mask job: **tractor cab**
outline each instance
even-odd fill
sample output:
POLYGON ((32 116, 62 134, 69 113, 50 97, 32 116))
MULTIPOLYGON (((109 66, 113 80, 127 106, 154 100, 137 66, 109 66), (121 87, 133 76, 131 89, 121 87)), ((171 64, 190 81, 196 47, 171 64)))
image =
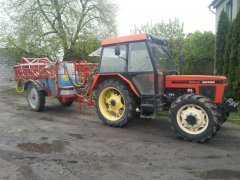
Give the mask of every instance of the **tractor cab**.
POLYGON ((140 97, 142 101, 141 106, 145 109, 147 109, 153 112, 155 106, 154 104, 162 105, 160 98, 164 93, 164 74, 176 73, 170 54, 168 51, 168 45, 166 39, 160 38, 145 34, 141 34, 139 35, 133 35, 131 36, 108 39, 102 41, 102 48, 101 61, 99 69, 99 74, 112 75, 120 75, 129 80, 129 82, 140 97), (144 104, 146 107, 144 108, 144 104))

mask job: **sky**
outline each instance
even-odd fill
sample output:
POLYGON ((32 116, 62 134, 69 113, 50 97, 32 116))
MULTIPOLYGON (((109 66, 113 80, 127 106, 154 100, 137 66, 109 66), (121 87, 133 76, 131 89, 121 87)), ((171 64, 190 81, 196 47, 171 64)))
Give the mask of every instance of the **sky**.
POLYGON ((212 0, 113 0, 118 6, 117 19, 118 29, 119 35, 129 35, 131 29, 134 29, 134 25, 138 26, 142 24, 146 24, 146 22, 162 22, 160 21, 168 22, 169 19, 173 19, 178 18, 180 22, 184 23, 184 33, 190 33, 194 32, 198 30, 203 32, 204 31, 210 31, 215 32, 215 15, 209 11, 208 7, 212 0))

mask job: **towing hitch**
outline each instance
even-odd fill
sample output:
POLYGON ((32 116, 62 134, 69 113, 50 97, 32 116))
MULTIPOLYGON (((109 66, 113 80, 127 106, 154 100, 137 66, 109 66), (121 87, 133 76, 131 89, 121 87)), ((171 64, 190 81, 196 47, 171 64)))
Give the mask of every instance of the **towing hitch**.
POLYGON ((231 98, 225 101, 226 108, 227 107, 229 112, 237 112, 238 110, 238 109, 240 102, 236 102, 231 98))

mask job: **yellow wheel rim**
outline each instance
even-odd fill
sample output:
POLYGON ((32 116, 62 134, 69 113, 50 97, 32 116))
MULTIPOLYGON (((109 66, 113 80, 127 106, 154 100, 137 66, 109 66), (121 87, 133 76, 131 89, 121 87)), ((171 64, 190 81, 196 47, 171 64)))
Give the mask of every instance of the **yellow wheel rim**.
POLYGON ((99 108, 102 114, 107 120, 112 121, 116 121, 120 119, 123 115, 125 111, 125 101, 123 96, 121 92, 117 89, 113 87, 107 87, 100 93, 99 100, 99 108))

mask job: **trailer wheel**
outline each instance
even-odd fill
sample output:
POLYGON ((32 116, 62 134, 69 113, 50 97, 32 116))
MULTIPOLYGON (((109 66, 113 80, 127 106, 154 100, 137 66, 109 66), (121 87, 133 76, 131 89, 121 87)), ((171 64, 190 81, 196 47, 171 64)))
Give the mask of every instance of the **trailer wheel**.
POLYGON ((172 104, 170 110, 170 120, 172 128, 178 136, 186 140, 197 142, 205 142, 214 137, 220 128, 220 121, 221 121, 219 112, 217 109, 217 107, 210 99, 200 95, 190 94, 186 94, 176 99, 172 104))
POLYGON ((65 102, 61 100, 63 99, 58 98, 58 99, 62 106, 66 107, 70 107, 73 103, 73 101, 69 101, 65 102))
POLYGON ((105 81, 101 84, 96 92, 96 110, 99 117, 103 122, 105 124, 112 127, 121 127, 126 125, 128 121, 134 117, 135 115, 136 109, 136 105, 134 96, 130 89, 127 86, 120 82, 115 80, 108 80, 106 81, 105 81))
POLYGON ((38 90, 37 86, 34 84, 30 84, 29 86, 28 84, 27 91, 27 98, 29 107, 34 111, 39 112, 43 111, 45 106, 45 95, 44 91, 38 90))

